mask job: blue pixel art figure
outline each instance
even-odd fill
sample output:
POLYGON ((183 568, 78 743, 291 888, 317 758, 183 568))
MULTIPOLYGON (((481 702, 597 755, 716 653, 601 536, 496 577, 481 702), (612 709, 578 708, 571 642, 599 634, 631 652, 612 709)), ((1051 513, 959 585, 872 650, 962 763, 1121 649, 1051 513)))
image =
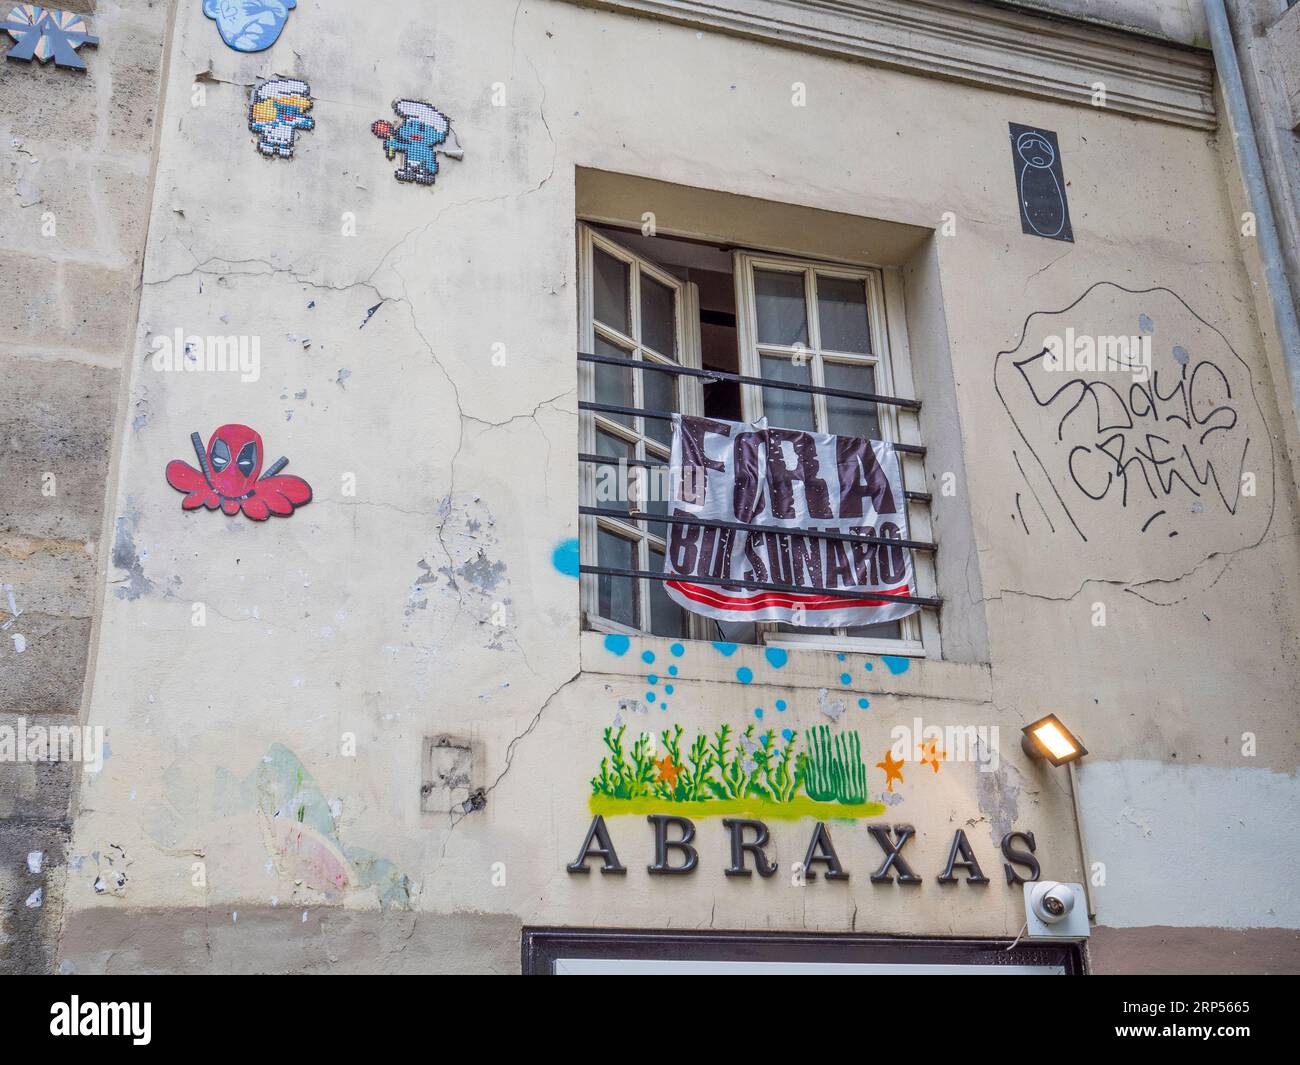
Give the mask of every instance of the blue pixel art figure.
POLYGON ((393 102, 393 109, 403 119, 397 126, 386 120, 378 120, 371 125, 371 132, 383 141, 386 157, 391 161, 399 153, 403 154, 404 164, 393 174, 398 181, 434 185, 439 166, 436 156, 440 152, 456 159, 464 157, 459 145, 453 149, 442 148, 449 136, 454 137, 448 117, 426 102, 404 99, 400 99, 393 102))
POLYGON ((257 85, 252 94, 249 113, 249 129, 259 136, 257 149, 266 157, 293 158, 296 130, 314 130, 314 118, 306 113, 313 106, 308 83, 299 79, 284 78, 276 76, 257 85))
POLYGON ((291 10, 296 8, 297 0, 203 0, 203 11, 206 16, 216 22, 220 35, 229 48, 248 53, 262 51, 272 46, 281 34, 291 10))

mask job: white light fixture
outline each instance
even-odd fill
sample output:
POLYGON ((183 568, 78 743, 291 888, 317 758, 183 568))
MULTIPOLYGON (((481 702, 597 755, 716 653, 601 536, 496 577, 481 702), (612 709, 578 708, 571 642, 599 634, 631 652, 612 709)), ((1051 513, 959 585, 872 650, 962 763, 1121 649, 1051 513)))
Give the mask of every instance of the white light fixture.
POLYGON ((1021 729, 1023 733, 1022 746, 1031 757, 1045 759, 1057 767, 1071 763, 1088 753, 1081 743, 1060 720, 1055 714, 1050 714, 1021 729))

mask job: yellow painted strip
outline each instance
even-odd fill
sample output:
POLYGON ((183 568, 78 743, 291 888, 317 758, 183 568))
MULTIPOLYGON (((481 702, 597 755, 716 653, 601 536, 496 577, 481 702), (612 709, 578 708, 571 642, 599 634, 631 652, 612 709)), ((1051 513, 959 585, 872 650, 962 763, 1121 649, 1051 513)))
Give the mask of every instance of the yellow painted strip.
POLYGON ((799 796, 788 802, 777 802, 755 798, 680 802, 652 797, 624 799, 594 794, 589 799, 589 811, 603 816, 665 814, 694 818, 727 816, 764 820, 795 820, 804 818, 850 820, 881 816, 888 808, 881 803, 871 802, 853 805, 834 802, 822 802, 799 796))

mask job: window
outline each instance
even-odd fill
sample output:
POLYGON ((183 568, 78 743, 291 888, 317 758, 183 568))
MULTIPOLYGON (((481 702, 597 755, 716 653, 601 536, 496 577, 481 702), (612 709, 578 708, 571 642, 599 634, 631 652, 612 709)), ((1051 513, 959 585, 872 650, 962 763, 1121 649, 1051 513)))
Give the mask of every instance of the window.
MULTIPOLYGON (((880 272, 739 252, 737 256, 737 286, 741 311, 738 321, 741 373, 762 379, 862 393, 896 395, 886 331, 880 272)), ((743 389, 744 420, 767 417, 771 424, 817 432, 895 441, 900 440, 895 407, 832 396, 748 385, 743 389)), ((847 629, 803 628, 769 625, 759 627, 764 642, 871 648, 865 641, 901 641, 913 653, 921 650, 919 620, 916 614, 899 621, 847 629)))
MULTIPOLYGON (((602 511, 666 513, 667 463, 673 438, 671 422, 626 411, 699 412, 698 382, 675 375, 605 363, 580 363, 581 394, 608 408, 583 419, 581 451, 612 460, 609 464, 583 464, 581 497, 602 511)), ((694 290, 691 285, 585 225, 580 230, 583 350, 600 356, 646 364, 699 366, 694 290)), ((681 637, 691 636, 691 617, 666 596, 661 582, 606 573, 583 582, 583 609, 589 626, 605 631, 642 632, 681 637)), ((663 528, 610 513, 582 517, 581 562, 610 570, 663 572, 665 544, 663 528)))
MULTIPOLYGON (((719 622, 683 611, 663 592, 662 582, 628 574, 663 571, 665 524, 636 516, 667 514, 671 423, 650 414, 673 411, 732 420, 766 419, 774 426, 892 441, 911 447, 902 464, 905 487, 924 485, 915 415, 892 404, 776 387, 776 383, 886 397, 911 393, 905 338, 891 330, 885 307, 890 278, 876 269, 720 247, 716 243, 643 234, 610 226, 579 225, 580 339, 584 356, 579 366, 581 408, 581 595, 586 628, 609 631, 912 655, 925 654, 921 616, 849 630, 719 622), (712 378, 642 369, 655 364, 716 372, 712 378), (773 382, 773 386, 742 382, 741 377, 773 382)), ((911 538, 923 538, 929 531, 925 492, 907 492, 911 538)), ((918 595, 933 596, 934 572, 930 558, 913 551, 918 595)))

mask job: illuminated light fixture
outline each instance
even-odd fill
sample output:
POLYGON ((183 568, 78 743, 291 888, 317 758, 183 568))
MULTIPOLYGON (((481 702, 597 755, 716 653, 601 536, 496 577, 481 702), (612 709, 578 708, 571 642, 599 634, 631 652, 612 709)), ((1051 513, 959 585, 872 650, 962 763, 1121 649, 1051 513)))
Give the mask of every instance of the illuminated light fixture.
POLYGON ((1071 763, 1088 753, 1079 740, 1066 727, 1055 714, 1050 714, 1023 728, 1022 748, 1032 757, 1045 759, 1057 767, 1071 763))

